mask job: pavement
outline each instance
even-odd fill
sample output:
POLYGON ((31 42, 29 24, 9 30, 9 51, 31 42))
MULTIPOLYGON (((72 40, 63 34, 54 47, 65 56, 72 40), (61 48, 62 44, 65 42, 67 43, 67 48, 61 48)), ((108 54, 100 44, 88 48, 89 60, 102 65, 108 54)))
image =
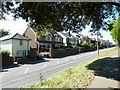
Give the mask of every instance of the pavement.
POLYGON ((101 71, 100 70, 99 74, 97 74, 92 82, 92 84, 88 87, 92 89, 93 87, 93 89, 96 88, 110 88, 108 89, 115 88, 120 88, 120 57, 117 57, 120 55, 120 51, 116 51, 111 58, 108 59, 108 60, 101 71))

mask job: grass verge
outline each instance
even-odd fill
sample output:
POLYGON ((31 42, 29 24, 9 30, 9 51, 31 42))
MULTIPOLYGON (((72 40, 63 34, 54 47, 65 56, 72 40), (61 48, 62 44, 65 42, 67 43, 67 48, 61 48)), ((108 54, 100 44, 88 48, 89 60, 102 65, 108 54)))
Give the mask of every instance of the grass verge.
MULTIPOLYGON (((115 53, 113 52, 119 49, 116 48, 111 50, 110 50, 103 53, 92 60, 91 60, 88 62, 73 68, 67 69, 63 72, 47 80, 39 81, 41 82, 38 84, 29 86, 29 88, 87 88, 91 83, 91 82, 94 78, 96 73, 98 73, 101 69, 107 60, 109 56, 110 57, 115 53)), ((40 79, 42 80, 44 78, 40 79)))

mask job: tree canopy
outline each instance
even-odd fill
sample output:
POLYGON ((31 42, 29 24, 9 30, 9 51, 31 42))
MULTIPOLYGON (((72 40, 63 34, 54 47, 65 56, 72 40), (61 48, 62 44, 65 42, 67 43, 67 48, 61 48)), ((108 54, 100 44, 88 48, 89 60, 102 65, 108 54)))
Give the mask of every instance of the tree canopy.
POLYGON ((74 32, 80 31, 85 28, 85 26, 90 24, 92 29, 93 30, 89 30, 94 33, 100 29, 107 30, 109 20, 106 19, 111 18, 116 19, 115 16, 116 13, 119 13, 120 7, 120 3, 118 2, 24 2, 21 4, 20 4, 17 2, 15 3, 20 5, 18 7, 14 7, 15 4, 12 2, 4 2, 6 1, 2 2, 2 12, 5 13, 14 13, 14 17, 17 18, 21 17, 30 23, 30 26, 38 32, 48 29, 52 30, 61 31, 65 30, 69 30, 76 31, 74 32))
POLYGON ((120 16, 119 19, 117 19, 115 23, 113 25, 113 29, 111 30, 111 34, 113 38, 114 39, 116 39, 114 40, 118 42, 118 46, 120 47, 120 16))
POLYGON ((8 30, 0 29, 0 37, 2 37, 10 34, 10 32, 8 30))

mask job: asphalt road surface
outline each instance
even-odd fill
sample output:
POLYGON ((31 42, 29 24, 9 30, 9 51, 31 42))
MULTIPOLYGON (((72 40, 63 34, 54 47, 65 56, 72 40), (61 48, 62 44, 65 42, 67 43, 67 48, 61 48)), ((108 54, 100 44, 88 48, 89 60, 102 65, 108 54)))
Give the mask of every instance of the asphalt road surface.
MULTIPOLYGON (((0 87, 3 88, 15 88, 26 87, 28 85, 37 84, 39 81, 40 73, 42 73, 43 77, 47 79, 56 75, 57 74, 61 73, 62 72, 66 69, 74 67, 84 63, 96 57, 97 55, 97 51, 91 51, 93 52, 88 52, 82 53, 75 55, 73 55, 61 58, 45 58, 45 60, 39 60, 35 62, 32 62, 24 64, 18 65, 18 66, 5 69, 4 68, 2 72, 0 72, 0 87)), ((113 49, 111 48, 106 48, 108 49, 104 49, 100 50, 100 54, 108 50, 113 49)))

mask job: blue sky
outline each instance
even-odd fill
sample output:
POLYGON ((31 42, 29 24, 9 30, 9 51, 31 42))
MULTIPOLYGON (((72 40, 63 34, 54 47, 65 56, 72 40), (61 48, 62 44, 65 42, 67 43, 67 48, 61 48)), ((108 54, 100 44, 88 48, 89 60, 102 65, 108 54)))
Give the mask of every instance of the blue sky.
MULTIPOLYGON (((17 33, 22 34, 24 34, 22 33, 26 30, 27 26, 27 22, 21 18, 16 20, 15 22, 13 19, 12 14, 10 15, 5 15, 7 20, 6 21, 4 20, 0 20, 0 29, 10 30, 10 33, 13 34, 17 33)), ((110 42, 114 43, 113 38, 112 40, 112 36, 111 36, 109 31, 105 31, 101 30, 101 35, 102 33, 103 37, 102 39, 106 40, 110 40, 110 42)), ((87 29, 82 30, 81 34, 86 35, 88 35, 90 37, 97 37, 95 36, 91 36, 89 32, 88 32, 90 29, 89 25, 88 27, 85 28, 87 29)))

